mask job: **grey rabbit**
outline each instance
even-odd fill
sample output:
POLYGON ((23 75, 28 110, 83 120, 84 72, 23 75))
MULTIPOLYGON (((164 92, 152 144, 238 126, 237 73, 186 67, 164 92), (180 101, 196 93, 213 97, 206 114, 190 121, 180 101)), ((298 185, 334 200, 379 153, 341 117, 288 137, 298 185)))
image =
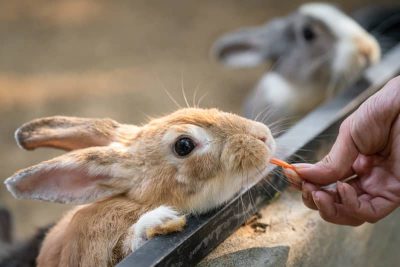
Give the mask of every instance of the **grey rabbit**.
POLYGON ((343 89, 360 76, 361 71, 380 60, 380 48, 375 38, 369 34, 351 18, 332 5, 324 3, 311 3, 302 5, 294 12, 284 17, 276 18, 260 26, 245 28, 222 36, 214 45, 212 51, 215 57, 224 64, 231 67, 252 67, 268 61, 273 67, 264 74, 245 102, 244 115, 249 118, 253 118, 269 109, 270 115, 265 123, 269 124, 283 118, 293 121, 301 117, 327 99, 343 89))

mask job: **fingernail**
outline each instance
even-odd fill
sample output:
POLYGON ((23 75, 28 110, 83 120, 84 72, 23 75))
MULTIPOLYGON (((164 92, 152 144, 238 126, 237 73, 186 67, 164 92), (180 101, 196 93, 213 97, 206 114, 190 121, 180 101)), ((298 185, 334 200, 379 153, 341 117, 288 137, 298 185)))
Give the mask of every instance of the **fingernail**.
POLYGON ((297 169, 296 170, 300 169, 304 169, 309 168, 313 166, 313 164, 303 163, 295 163, 291 165, 293 166, 297 169))
POLYGON ((341 181, 337 181, 336 184, 336 186, 338 190, 342 190, 343 188, 343 183, 341 181))
POLYGON ((285 174, 289 180, 297 184, 299 184, 303 181, 302 180, 298 174, 293 170, 289 169, 284 170, 285 174))
POLYGON ((313 190, 312 195, 314 202, 318 208, 319 210, 320 208, 319 203, 320 199, 320 195, 319 197, 320 193, 318 191, 314 191, 313 190))
POLYGON ((302 194, 303 199, 308 200, 309 198, 309 193, 307 193, 303 191, 302 194))

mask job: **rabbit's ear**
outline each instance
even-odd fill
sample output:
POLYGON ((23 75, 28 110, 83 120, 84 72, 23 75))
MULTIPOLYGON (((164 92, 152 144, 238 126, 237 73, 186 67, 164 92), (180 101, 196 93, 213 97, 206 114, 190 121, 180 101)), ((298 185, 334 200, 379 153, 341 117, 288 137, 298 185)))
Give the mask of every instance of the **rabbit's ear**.
POLYGON ((268 61, 276 60, 285 52, 287 48, 290 31, 289 32, 290 20, 287 18, 279 18, 259 27, 246 28, 235 32, 226 34, 216 41, 213 47, 212 51, 214 55, 218 60, 227 65, 233 67, 252 67, 268 61))
POLYGON ((58 116, 45 118, 37 119, 23 125, 16 131, 15 136, 17 142, 20 147, 28 150, 32 150, 38 147, 52 147, 67 150, 71 150, 95 146, 106 146, 113 142, 127 143, 137 130, 137 126, 120 124, 110 119, 94 119, 70 117, 58 116))
POLYGON ((16 173, 5 181, 8 190, 17 198, 35 199, 65 203, 71 203, 80 204, 90 202, 127 191, 129 188, 131 173, 128 168, 129 162, 132 156, 126 149, 111 147, 93 147, 67 153, 67 154, 22 170, 16 173))

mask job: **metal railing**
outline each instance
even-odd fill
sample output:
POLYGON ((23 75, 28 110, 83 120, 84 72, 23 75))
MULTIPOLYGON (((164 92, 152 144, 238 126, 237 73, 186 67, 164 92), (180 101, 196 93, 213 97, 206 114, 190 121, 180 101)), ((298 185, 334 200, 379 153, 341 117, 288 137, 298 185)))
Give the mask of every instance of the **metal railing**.
MULTIPOLYGON (((202 259, 237 229, 253 214, 263 205, 274 197, 278 190, 286 188, 286 183, 276 175, 271 175, 268 182, 263 180, 241 193, 224 206, 207 214, 200 216, 192 216, 188 218, 188 223, 183 232, 166 236, 159 236, 149 241, 118 264, 117 267, 138 266, 144 267, 151 266, 193 266, 202 259)), ((378 90, 391 78, 400 73, 400 44, 387 53, 379 64, 369 68, 358 82, 330 101, 316 109, 277 139, 277 146, 285 146, 285 150, 280 152, 279 158, 291 161, 296 154, 308 158, 321 139, 328 134, 336 134, 338 126, 345 118, 370 96, 378 90)))

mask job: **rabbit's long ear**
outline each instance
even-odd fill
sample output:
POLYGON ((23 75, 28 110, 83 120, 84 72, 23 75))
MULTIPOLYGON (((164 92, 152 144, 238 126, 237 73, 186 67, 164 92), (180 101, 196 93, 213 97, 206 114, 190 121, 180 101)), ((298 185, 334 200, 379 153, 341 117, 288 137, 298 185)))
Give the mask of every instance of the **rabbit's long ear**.
POLYGON ((129 187, 131 176, 131 167, 130 162, 133 157, 126 149, 111 147, 93 147, 71 152, 64 155, 19 171, 5 181, 8 190, 17 198, 35 199, 65 203, 73 203, 80 204, 90 202, 126 191, 129 187))
POLYGON ((290 20, 287 18, 278 18, 262 26, 246 28, 227 34, 223 36, 215 42, 212 51, 214 55, 218 60, 227 65, 233 67, 252 67, 271 60, 277 60, 287 48, 287 42, 290 36, 290 20))
POLYGON ((58 116, 43 118, 34 120, 23 125, 16 131, 15 136, 16 140, 20 147, 28 150, 32 150, 38 147, 52 147, 67 150, 71 150, 95 146, 105 146, 113 142, 126 143, 137 132, 138 127, 131 125, 120 124, 110 119, 94 119, 70 117, 58 116))

